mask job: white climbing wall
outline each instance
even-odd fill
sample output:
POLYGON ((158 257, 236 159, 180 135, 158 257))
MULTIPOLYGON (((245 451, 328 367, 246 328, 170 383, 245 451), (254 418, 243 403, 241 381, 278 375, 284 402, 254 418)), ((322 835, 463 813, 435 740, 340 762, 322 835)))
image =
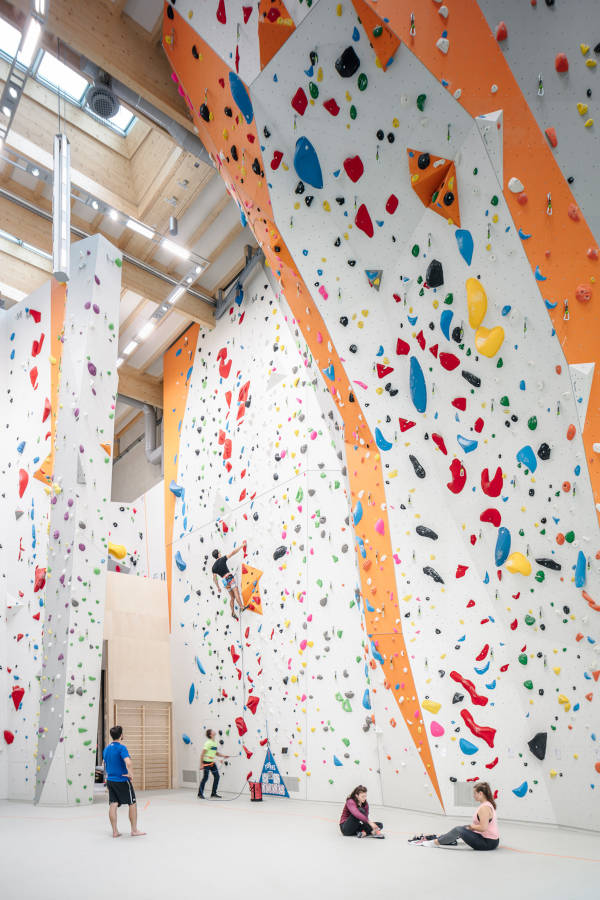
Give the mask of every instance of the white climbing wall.
POLYGON ((96 744, 98 685, 101 659, 113 427, 121 266, 119 254, 100 236, 74 244, 66 302, 58 319, 52 313, 49 285, 10 309, 3 320, 2 347, 8 363, 9 388, 3 400, 14 448, 5 458, 2 475, 6 489, 3 493, 3 603, 9 606, 6 630, 10 700, 5 720, 4 753, 8 759, 8 797, 46 803, 73 804, 92 801, 96 744), (52 439, 56 450, 50 480, 43 482, 33 476, 49 452, 52 439), (51 387, 53 366, 60 369, 57 397, 54 401, 51 387), (60 335, 60 353, 53 356, 52 342, 60 335), (50 428, 56 415, 55 436, 50 428))

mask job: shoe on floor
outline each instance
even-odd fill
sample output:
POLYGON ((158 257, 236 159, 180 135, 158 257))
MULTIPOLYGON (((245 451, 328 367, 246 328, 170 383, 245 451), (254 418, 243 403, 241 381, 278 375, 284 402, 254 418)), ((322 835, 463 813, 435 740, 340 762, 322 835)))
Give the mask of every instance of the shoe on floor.
POLYGON ((198 797, 200 799, 205 799, 204 794, 202 792, 198 792, 197 798, 198 797))
POLYGON ((360 830, 356 833, 356 835, 355 836, 360 839, 364 837, 366 833, 360 830))
POLYGON ((418 845, 418 846, 430 848, 435 848, 439 847, 439 845, 435 843, 435 839, 429 840, 425 840, 421 841, 418 845))
POLYGON ((211 799, 214 798, 218 799, 222 799, 221 795, 217 794, 219 793, 214 793, 212 794, 211 795, 211 799))
POLYGON ((409 843, 415 843, 423 840, 426 839, 424 835, 420 834, 421 835, 416 835, 409 839, 408 840, 409 843))
POLYGON ((376 839, 385 839, 385 835, 380 831, 376 833, 374 832, 369 836, 376 839))

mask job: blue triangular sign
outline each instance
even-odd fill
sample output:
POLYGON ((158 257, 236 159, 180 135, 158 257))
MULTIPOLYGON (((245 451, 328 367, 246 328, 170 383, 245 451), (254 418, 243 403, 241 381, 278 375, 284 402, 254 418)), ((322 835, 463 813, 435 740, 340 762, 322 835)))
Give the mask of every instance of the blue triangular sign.
POLYGON ((262 795, 272 795, 285 797, 289 798, 289 794, 282 778, 280 774, 272 753, 268 746, 261 776, 262 795))

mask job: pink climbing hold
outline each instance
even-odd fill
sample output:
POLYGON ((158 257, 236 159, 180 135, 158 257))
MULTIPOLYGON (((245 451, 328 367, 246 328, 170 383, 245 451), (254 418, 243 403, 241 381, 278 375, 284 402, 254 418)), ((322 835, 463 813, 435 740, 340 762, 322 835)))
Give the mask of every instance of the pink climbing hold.
POLYGON ((219 0, 216 17, 220 24, 226 24, 227 19, 226 16, 225 4, 224 0, 219 0))
POLYGON ((385 533, 385 525, 382 519, 378 519, 376 523, 375 524, 375 529, 379 534, 384 535, 385 533))
POLYGON ((357 211, 355 219, 356 226, 366 234, 369 238, 373 238, 374 230, 370 215, 365 204, 361 204, 357 211))
POLYGON ((362 161, 358 155, 346 158, 343 163, 344 170, 353 183, 356 183, 364 173, 364 167, 362 161))
POLYGON ((440 737, 444 735, 445 731, 442 725, 435 721, 430 722, 430 730, 433 737, 440 737))

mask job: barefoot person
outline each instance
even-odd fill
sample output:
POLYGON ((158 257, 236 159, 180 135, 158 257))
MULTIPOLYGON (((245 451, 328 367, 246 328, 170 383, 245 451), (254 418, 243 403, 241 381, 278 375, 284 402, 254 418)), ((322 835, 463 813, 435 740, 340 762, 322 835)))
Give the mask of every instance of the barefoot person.
POLYGON ((215 741, 215 731, 210 729, 206 733, 207 739, 203 748, 200 760, 200 768, 203 774, 198 793, 199 798, 204 799, 204 788, 208 779, 209 772, 212 772, 213 778, 211 797, 221 799, 217 792, 218 785, 220 776, 218 770, 215 760, 216 755, 224 759, 229 757, 218 752, 217 745, 215 741))
POLYGON ((384 838, 382 823, 369 820, 369 806, 367 800, 367 789, 362 785, 358 785, 347 798, 341 816, 339 824, 341 832, 344 836, 355 836, 359 838, 366 836, 377 838, 384 838))
POLYGON ((231 613, 234 619, 239 620, 235 610, 236 602, 240 609, 244 609, 234 575, 229 571, 228 564, 228 560, 246 546, 245 542, 227 555, 221 555, 219 550, 215 549, 212 554, 215 561, 212 567, 213 579, 218 590, 221 590, 221 582, 229 594, 230 600, 231 613))
POLYGON ((117 810, 120 805, 127 805, 129 809, 129 817, 132 836, 141 836, 147 834, 137 829, 137 810, 136 799, 132 781, 131 760, 127 748, 122 741, 123 730, 121 726, 115 725, 110 730, 112 741, 103 751, 103 758, 105 766, 105 783, 108 787, 109 799, 109 818, 114 838, 122 836, 117 828, 117 810))
POLYGON ((496 812, 496 804, 490 787, 487 782, 480 782, 474 785, 474 799, 479 805, 473 816, 472 825, 458 826, 441 835, 414 838, 411 842, 426 847, 435 847, 455 845, 460 838, 473 849, 484 851, 497 849, 499 842, 499 836, 496 812))

